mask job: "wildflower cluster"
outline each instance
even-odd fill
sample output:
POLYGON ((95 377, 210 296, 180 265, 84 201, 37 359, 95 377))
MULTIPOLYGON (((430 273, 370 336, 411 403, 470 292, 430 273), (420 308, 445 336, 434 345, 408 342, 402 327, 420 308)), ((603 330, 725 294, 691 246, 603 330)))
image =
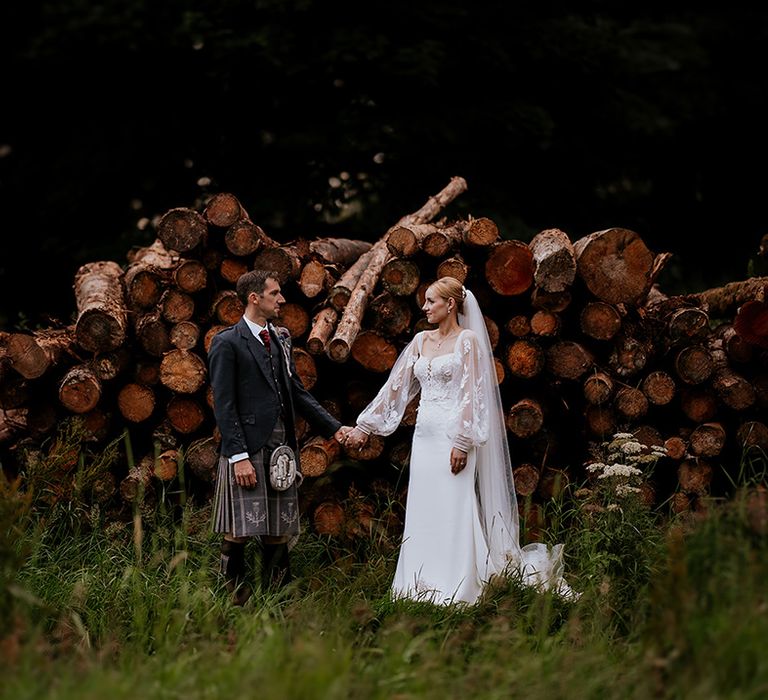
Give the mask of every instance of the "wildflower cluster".
POLYGON ((621 507, 619 502, 642 493, 642 484, 646 481, 658 459, 666 455, 666 448, 655 445, 649 448, 639 443, 631 433, 615 433, 611 440, 602 443, 601 452, 604 456, 604 461, 596 461, 588 464, 585 469, 597 479, 597 488, 609 502, 606 506, 607 510, 617 510, 621 507))

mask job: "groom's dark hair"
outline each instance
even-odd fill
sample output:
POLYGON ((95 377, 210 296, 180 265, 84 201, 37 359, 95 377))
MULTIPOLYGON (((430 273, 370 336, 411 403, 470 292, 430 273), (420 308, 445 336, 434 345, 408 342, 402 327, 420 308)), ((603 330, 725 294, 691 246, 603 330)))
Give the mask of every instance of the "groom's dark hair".
POLYGON ((236 285, 236 292, 238 297, 244 305, 247 305, 249 294, 253 292, 260 295, 263 293, 267 279, 273 279, 279 283, 280 281, 276 273, 270 270, 256 269, 243 274, 238 279, 236 285))

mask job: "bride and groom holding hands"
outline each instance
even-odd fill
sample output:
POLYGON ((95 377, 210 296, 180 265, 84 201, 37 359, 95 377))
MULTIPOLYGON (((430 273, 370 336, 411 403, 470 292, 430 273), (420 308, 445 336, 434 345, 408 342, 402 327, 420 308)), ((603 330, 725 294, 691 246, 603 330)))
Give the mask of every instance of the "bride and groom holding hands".
POLYGON ((400 354, 376 397, 358 416, 355 428, 343 426, 305 389, 295 371, 288 330, 271 325, 284 301, 277 277, 264 270, 246 272, 237 282, 237 292, 246 309, 239 323, 215 335, 209 350, 210 377, 214 396, 214 412, 221 439, 214 504, 213 529, 222 534, 221 571, 236 604, 243 604, 251 592, 245 578, 244 547, 249 538, 258 538, 262 548, 262 589, 279 587, 291 580, 289 552, 299 535, 298 485, 301 477, 294 455, 298 454, 294 425, 297 412, 319 433, 350 447, 362 447, 370 434, 389 435, 399 426, 409 401, 421 392, 411 451, 404 531, 391 590, 393 598, 406 598, 439 604, 475 604, 492 576, 518 575, 525 584, 551 589, 568 599, 576 596, 563 578, 562 544, 551 548, 539 542, 520 547, 518 512, 502 405, 491 346, 483 315, 474 295, 453 277, 439 278, 426 291, 423 310, 434 329, 418 332, 400 354), (292 463, 286 467, 286 453, 291 455, 292 463))

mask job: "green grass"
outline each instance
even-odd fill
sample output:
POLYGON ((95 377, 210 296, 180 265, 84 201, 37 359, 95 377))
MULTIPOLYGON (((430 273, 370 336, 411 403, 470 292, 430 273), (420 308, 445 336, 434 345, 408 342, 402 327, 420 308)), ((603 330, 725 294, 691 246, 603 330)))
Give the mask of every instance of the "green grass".
MULTIPOLYGON (((90 526, 73 527, 67 518, 48 517, 44 524, 28 514, 19 531, 19 512, 12 509, 15 533, 6 519, 1 550, 15 569, 5 580, 7 630, 0 633, 0 698, 213 698, 254 695, 260 698, 685 698, 762 698, 768 696, 768 548, 765 535, 755 533, 736 500, 714 510, 709 517, 669 522, 627 511, 622 518, 601 521, 574 510, 549 537, 567 542, 567 578, 583 596, 574 604, 518 586, 514 580, 496 583, 478 605, 467 608, 389 601, 388 592, 397 553, 373 538, 345 551, 327 539, 305 532, 291 557, 297 580, 284 594, 267 596, 257 593, 243 609, 231 606, 217 576, 218 538, 208 533, 209 510, 188 503, 176 520, 161 512, 137 516, 132 523, 103 523, 95 513, 90 526)), ((258 581, 258 551, 248 549, 253 578, 258 581)))

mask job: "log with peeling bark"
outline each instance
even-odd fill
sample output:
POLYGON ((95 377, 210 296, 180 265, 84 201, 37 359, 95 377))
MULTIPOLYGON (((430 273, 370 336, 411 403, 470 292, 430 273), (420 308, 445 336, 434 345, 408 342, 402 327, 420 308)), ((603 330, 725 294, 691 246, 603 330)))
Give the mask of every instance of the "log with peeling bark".
POLYGON ((320 354, 324 352, 329 339, 332 334, 338 319, 338 312, 333 308, 329 306, 319 311, 314 318, 312 322, 312 327, 306 345, 309 352, 313 354, 320 354))
POLYGON ((87 351, 95 353, 116 350, 126 339, 128 318, 123 289, 123 269, 116 263, 109 260, 85 264, 80 267, 75 275, 74 288, 77 310, 77 320, 75 326, 75 339, 78 345, 87 351))
MULTIPOLYGON (((334 336, 328 346, 328 355, 334 362, 342 362, 347 359, 361 327, 363 314, 367 305, 367 301, 373 290, 384 266, 391 255, 386 244, 389 231, 373 245, 369 252, 371 256, 366 267, 362 272, 345 307, 334 336)), ((449 184, 437 195, 432 197, 417 211, 402 218, 395 226, 425 223, 431 220, 447 205, 466 189, 466 181, 462 178, 454 177, 449 184)))
POLYGON ((547 292, 561 292, 569 288, 575 280, 576 272, 576 259, 573 245, 568 235, 559 229, 546 229, 535 235, 529 244, 533 257, 534 275, 534 283, 540 288, 547 292))
POLYGON ((119 491, 122 498, 126 503, 133 503, 143 498, 152 492, 153 464, 154 460, 151 455, 147 455, 136 464, 120 482, 119 491))
POLYGON ((298 281, 298 285, 304 296, 309 299, 315 298, 323 292, 329 290, 335 281, 327 265, 318 260, 310 260, 303 265, 298 281))
POLYGON ((84 365, 76 365, 67 372, 59 384, 59 399, 62 405, 73 413, 80 414, 85 413, 95 408, 102 396, 102 384, 91 367, 84 365))
POLYGON ((364 254, 370 250, 373 244, 367 241, 342 238, 322 238, 310 242, 309 247, 310 253, 322 262, 335 265, 339 265, 345 268, 353 264, 364 254))
POLYGON ((214 194, 207 202, 203 212, 203 216, 208 223, 219 228, 227 229, 242 219, 247 219, 248 215, 240 201, 234 194, 226 192, 214 194))

